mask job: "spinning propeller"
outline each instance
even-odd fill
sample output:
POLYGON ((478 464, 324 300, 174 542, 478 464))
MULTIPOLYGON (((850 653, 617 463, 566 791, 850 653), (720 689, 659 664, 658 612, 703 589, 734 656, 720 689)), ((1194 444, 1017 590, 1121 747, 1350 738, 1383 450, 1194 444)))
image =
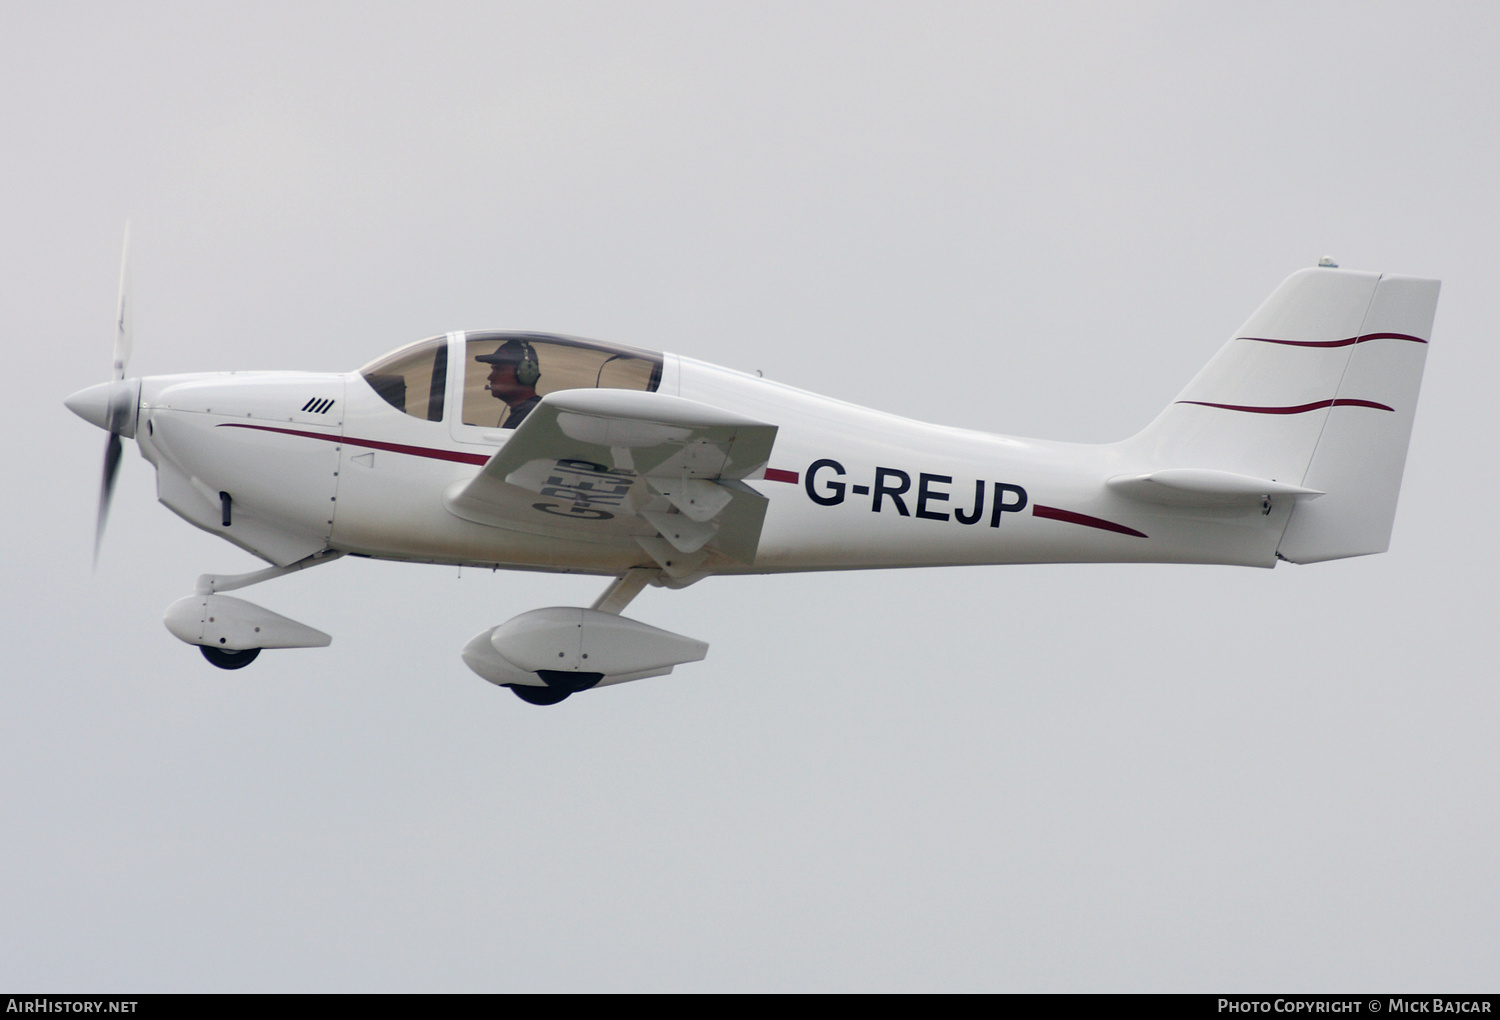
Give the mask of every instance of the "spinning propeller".
POLYGON ((97 518, 94 561, 96 565, 122 455, 122 437, 134 437, 140 390, 140 379, 126 379, 125 372, 131 351, 128 260, 129 228, 127 223, 123 246, 111 380, 79 391, 65 400, 65 405, 76 414, 109 433, 106 445, 97 518))

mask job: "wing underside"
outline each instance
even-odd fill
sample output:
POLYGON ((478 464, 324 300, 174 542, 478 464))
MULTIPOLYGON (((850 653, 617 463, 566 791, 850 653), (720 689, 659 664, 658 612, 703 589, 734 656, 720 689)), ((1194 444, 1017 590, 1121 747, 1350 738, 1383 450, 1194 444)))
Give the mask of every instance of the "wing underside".
POLYGON ((715 553, 739 563, 753 564, 765 514, 767 499, 744 482, 765 469, 778 428, 695 401, 655 393, 620 390, 570 390, 548 394, 474 479, 456 485, 445 494, 445 506, 457 516, 481 524, 537 534, 613 544, 636 543, 671 577, 682 578, 696 573, 715 553))

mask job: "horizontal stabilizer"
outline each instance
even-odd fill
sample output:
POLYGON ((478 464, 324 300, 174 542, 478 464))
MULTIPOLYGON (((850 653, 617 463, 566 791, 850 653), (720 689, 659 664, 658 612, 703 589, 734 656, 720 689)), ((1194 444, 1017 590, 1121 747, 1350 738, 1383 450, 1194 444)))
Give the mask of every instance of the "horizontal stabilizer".
POLYGON ((1321 491, 1272 480, 1218 470, 1180 468, 1135 475, 1121 475, 1110 478, 1106 484, 1113 491, 1130 498, 1157 504, 1199 506, 1254 504, 1268 497, 1315 498, 1325 494, 1321 491))

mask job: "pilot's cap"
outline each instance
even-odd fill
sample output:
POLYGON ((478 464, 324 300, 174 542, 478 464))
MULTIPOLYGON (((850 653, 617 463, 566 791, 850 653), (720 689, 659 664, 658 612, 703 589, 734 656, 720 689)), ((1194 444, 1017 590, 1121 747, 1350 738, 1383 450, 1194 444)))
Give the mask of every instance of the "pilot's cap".
POLYGON ((528 360, 531 353, 529 344, 515 339, 509 339, 504 342, 493 352, 476 356, 474 361, 493 364, 505 364, 518 365, 528 360))

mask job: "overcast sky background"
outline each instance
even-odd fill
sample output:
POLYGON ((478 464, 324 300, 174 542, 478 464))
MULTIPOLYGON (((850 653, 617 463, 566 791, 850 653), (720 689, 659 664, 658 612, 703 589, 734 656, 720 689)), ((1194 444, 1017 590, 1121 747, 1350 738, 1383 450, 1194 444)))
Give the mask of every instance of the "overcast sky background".
POLYGON ((0 25, 0 317, 13 395, 4 405, 0 708, 0 987, 14 991, 1233 990, 1496 991, 1500 975, 1500 670, 1496 669, 1497 195, 1500 16, 1493 4, 888 4, 862 3, 262 3, 8 4, 0 25), (720 579, 641 595, 629 615, 712 643, 707 661, 537 709, 469 673, 457 653, 471 636, 532 607, 592 602, 601 580, 346 561, 241 594, 335 635, 330 649, 267 653, 245 672, 215 671, 159 622, 199 573, 254 569, 257 560, 185 524, 154 500, 154 475, 130 443, 98 572, 89 563, 104 436, 61 406, 67 393, 107 378, 121 227, 132 218, 137 374, 252 368, 347 370, 407 341, 457 328, 539 328, 677 352, 921 419, 1033 437, 1111 442, 1149 422, 1284 276, 1330 253, 1346 267, 1442 278, 1444 285, 1390 554, 1305 567, 1037 566, 720 579))

